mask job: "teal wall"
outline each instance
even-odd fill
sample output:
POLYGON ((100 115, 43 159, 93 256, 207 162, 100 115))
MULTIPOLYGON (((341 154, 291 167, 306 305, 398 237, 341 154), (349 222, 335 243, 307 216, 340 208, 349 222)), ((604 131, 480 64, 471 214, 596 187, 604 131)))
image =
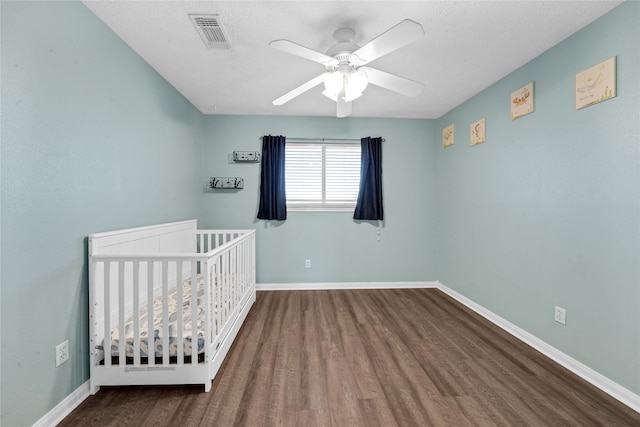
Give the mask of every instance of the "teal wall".
POLYGON ((202 225, 229 228, 257 228, 257 279, 259 283, 297 283, 415 281, 436 280, 436 236, 435 231, 436 199, 434 123, 426 120, 358 119, 227 116, 214 116, 205 118, 202 180, 217 176, 243 177, 245 188, 238 191, 222 190, 204 195, 202 225), (228 160, 233 150, 261 150, 260 136, 269 134, 305 138, 359 138, 367 136, 382 136, 387 140, 383 144, 383 193, 385 212, 379 242, 377 238, 378 222, 353 222, 353 212, 289 212, 285 222, 256 220, 258 199, 260 164, 236 164, 228 160), (311 259, 311 269, 304 268, 304 259, 311 259))
POLYGON ((452 147, 438 149, 438 179, 439 281, 457 291, 636 393, 640 393, 640 133, 639 123, 640 99, 640 2, 627 2, 502 80, 437 121, 437 132, 453 122, 457 141, 452 147), (618 97, 578 111, 574 110, 574 74, 613 56, 617 56, 618 97), (511 122, 509 114, 509 93, 534 80, 535 84, 535 112, 511 122), (473 147, 469 145, 469 124, 485 116, 488 142, 473 147), (553 321, 554 305, 567 309, 567 323, 565 327, 553 321))
POLYGON ((1 311, 2 323, 2 416, 0 424, 13 427, 33 424, 88 379, 88 292, 86 263, 86 237, 89 233, 197 217, 202 199, 199 163, 201 114, 146 64, 80 2, 2 2, 2 117, 1 178, 2 234, 1 311), (54 368, 54 346, 69 339, 71 359, 58 368, 54 368))
POLYGON ((94 232, 197 217, 202 227, 258 229, 258 281, 264 283, 362 282, 438 280, 633 391, 640 394, 640 143, 639 32, 640 3, 628 2, 438 120, 402 120, 213 116, 203 117, 79 2, 0 2, 2 95, 0 183, 1 187, 1 384, 2 426, 32 425, 88 379, 86 236, 94 232), (378 243, 376 223, 354 223, 350 213, 291 212, 286 223, 256 221, 259 165, 229 162, 232 150, 260 150, 259 136, 266 134, 334 138, 385 137, 383 166, 385 217, 378 243), (618 98, 578 111, 573 110, 573 75, 613 54, 618 56, 618 98), (509 121, 509 93, 534 80, 537 111, 515 121, 509 121), (244 190, 204 194, 203 182, 216 175, 244 177, 244 190), (468 147, 468 124, 482 117, 487 119, 487 143, 468 147), (71 361, 55 369, 53 348, 65 339, 70 340, 71 361), (442 126, 455 123, 457 144, 444 150, 439 146, 442 126), (567 326, 553 323, 553 305, 567 308, 567 326), (312 259, 312 269, 304 269, 304 259, 312 259))

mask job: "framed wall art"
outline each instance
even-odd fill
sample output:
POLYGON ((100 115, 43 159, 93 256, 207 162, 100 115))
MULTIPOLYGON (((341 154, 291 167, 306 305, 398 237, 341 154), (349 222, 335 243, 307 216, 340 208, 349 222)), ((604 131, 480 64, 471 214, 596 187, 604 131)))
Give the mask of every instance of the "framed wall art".
POLYGON ((575 109, 578 110, 603 101, 607 100, 616 96, 616 57, 614 56, 575 75, 575 109))
POLYGON ((470 145, 473 146, 482 143, 486 141, 486 124, 485 117, 475 122, 470 124, 470 145))
POLYGON ((510 111, 511 121, 526 115, 534 111, 534 93, 533 89, 534 83, 532 82, 511 93, 510 100, 511 100, 510 107, 510 111))
POLYGON ((452 124, 442 129, 442 145, 443 147, 447 147, 454 144, 454 125, 452 124))

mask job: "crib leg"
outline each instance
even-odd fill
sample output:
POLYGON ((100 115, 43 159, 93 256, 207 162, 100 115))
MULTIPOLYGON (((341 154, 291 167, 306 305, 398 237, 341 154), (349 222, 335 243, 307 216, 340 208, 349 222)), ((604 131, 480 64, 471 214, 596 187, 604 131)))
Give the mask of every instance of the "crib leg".
POLYGON ((210 392, 210 391, 212 387, 212 382, 211 380, 204 383, 204 390, 206 393, 210 392))
POLYGON ((101 387, 93 385, 90 381, 90 394, 93 395, 97 393, 101 387))

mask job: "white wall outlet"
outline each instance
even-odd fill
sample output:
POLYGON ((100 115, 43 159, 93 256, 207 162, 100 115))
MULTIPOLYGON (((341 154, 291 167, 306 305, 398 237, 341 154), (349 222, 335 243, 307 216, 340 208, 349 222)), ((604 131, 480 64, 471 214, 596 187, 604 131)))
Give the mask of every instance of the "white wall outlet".
POLYGON ((311 261, 310 259, 306 259, 305 262, 305 268, 311 268, 311 261))
POLYGON ((563 308, 556 306, 555 307, 555 311, 554 320, 559 323, 565 325, 566 325, 566 310, 563 308))
POLYGON ((64 342, 60 344, 55 347, 55 366, 57 367, 68 360, 69 358, 69 345, 68 340, 65 340, 64 342))

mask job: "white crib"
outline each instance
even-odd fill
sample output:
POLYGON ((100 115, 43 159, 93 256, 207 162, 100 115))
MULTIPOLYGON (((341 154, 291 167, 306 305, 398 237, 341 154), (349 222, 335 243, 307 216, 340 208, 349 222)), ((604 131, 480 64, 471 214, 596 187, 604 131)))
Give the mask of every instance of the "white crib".
POLYGON ((104 385, 203 384, 206 392, 210 390, 212 381, 255 300, 255 230, 197 230, 197 220, 185 221, 89 235, 90 361, 90 390, 93 395, 104 385))

